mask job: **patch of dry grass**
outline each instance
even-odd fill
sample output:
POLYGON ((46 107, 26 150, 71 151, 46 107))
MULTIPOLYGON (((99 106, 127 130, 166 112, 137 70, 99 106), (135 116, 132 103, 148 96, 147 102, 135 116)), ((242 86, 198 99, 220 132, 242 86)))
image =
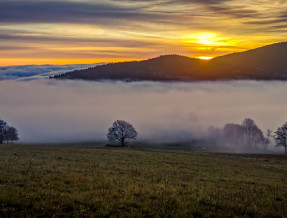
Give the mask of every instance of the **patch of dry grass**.
POLYGON ((287 156, 266 155, 222 154, 187 151, 147 150, 143 151, 130 149, 81 147, 71 146, 41 146, 1 145, 0 150, 0 216, 6 217, 13 216, 78 216, 156 216, 160 217, 175 216, 183 217, 202 216, 222 217, 239 216, 285 217, 287 213, 287 156))

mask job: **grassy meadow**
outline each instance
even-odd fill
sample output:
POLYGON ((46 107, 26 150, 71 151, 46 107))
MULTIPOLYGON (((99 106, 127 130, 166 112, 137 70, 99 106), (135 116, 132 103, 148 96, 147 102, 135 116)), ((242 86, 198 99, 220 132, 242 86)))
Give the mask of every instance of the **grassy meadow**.
POLYGON ((0 217, 37 217, 58 216, 77 217, 106 217, 110 216, 129 217, 247 217, 287 217, 287 156, 281 155, 212 153, 195 151, 152 149, 102 148, 90 146, 57 146, 25 145, 0 145, 0 217))

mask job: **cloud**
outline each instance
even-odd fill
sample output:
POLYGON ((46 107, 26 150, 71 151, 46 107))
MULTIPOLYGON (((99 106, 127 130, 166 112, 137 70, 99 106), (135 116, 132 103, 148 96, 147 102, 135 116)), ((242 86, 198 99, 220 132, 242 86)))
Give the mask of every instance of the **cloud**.
POLYGON ((255 10, 252 10, 245 7, 239 7, 233 8, 235 7, 230 7, 218 5, 208 5, 207 3, 206 7, 210 10, 217 13, 218 14, 226 16, 229 16, 237 18, 245 18, 243 19, 250 18, 257 18, 259 17, 259 13, 255 10))
POLYGON ((272 19, 266 19, 255 21, 246 22, 246 24, 251 24, 262 25, 277 24, 283 23, 287 23, 287 16, 286 18, 284 17, 280 18, 274 19, 270 18, 272 19))
POLYGON ((0 67, 0 80, 31 80, 43 78, 47 78, 50 76, 56 75, 62 73, 63 73, 77 69, 81 69, 86 68, 93 66, 96 66, 96 64, 92 64, 90 65, 34 65, 18 66, 14 66, 0 67))
POLYGON ((183 4, 187 5, 194 4, 207 4, 205 5, 213 4, 213 5, 217 4, 221 4, 225 2, 229 2, 233 0, 204 0, 206 1, 198 0, 114 0, 112 1, 119 2, 126 2, 134 4, 135 3, 144 3, 148 2, 149 6, 151 4, 153 5, 164 4, 168 6, 168 5, 173 4, 183 4))
POLYGON ((274 130, 287 120, 286 111, 287 107, 286 98, 287 82, 234 81, 185 83, 177 82, 171 83, 149 82, 135 82, 131 83, 117 82, 58 81, 52 80, 37 80, 24 82, 6 81, 0 81, 0 87, 1 117, 11 125, 18 128, 22 142, 60 142, 106 140, 106 131, 116 119, 122 119, 132 123, 139 133, 139 139, 157 141, 186 141, 202 136, 206 129, 211 125, 222 128, 226 123, 241 123, 244 118, 249 117, 255 120, 259 127, 263 130, 269 128, 274 130))
MULTIPOLYGON (((96 38, 82 38, 65 36, 45 35, 43 34, 33 35, 33 33, 29 31, 17 31, 2 31, 0 34, 0 40, 8 42, 12 42, 19 41, 29 43, 36 42, 60 44, 62 45, 64 44, 71 45, 71 43, 90 46, 113 47, 111 46, 124 47, 133 47, 137 46, 146 47, 151 47, 158 46, 159 43, 147 41, 143 41, 139 39, 114 39, 116 38, 108 39, 103 37, 105 36, 100 36, 96 38)), ((29 49, 33 49, 34 47, 9 45, 9 46, 0 45, 0 49, 3 50, 29 49)))
POLYGON ((0 21, 3 23, 91 23, 95 24, 100 23, 107 25, 123 22, 123 20, 143 20, 154 18, 158 18, 159 15, 147 12, 143 13, 137 7, 126 7, 114 4, 100 3, 82 2, 56 1, 15 1, 2 1, 0 11, 0 21))
POLYGON ((234 0, 129 0, 101 0, 95 1, 65 0, 61 1, 49 0, 0 0, 0 44, 1 50, 0 61, 10 63, 20 60, 25 64, 38 59, 53 63, 51 59, 72 60, 78 59, 85 60, 120 58, 126 59, 139 58, 144 59, 159 55, 174 53, 189 56, 216 56, 233 52, 237 52, 285 40, 286 36, 285 28, 286 24, 286 1, 256 0, 257 1, 245 0, 240 1, 234 0), (216 46, 191 42, 188 37, 200 33, 211 33, 216 35, 215 40, 222 39, 224 45, 216 46))
POLYGON ((250 9, 246 6, 234 6, 224 4, 227 2, 234 2, 234 0, 211 0, 205 1, 195 0, 187 1, 189 0, 172 1, 168 0, 164 1, 117 1, 93 2, 87 1, 83 2, 71 1, 20 1, 11 0, 1 2, 0 15, 0 22, 5 23, 80 23, 109 26, 121 26, 130 25, 135 22, 148 23, 154 23, 177 24, 185 25, 192 24, 192 21, 199 17, 203 18, 206 17, 229 16, 237 18, 256 17, 259 15, 256 10, 250 9), (170 6, 175 7, 170 11, 170 6), (202 8, 195 6, 203 6, 202 8), (125 2, 130 4, 123 4, 125 2))

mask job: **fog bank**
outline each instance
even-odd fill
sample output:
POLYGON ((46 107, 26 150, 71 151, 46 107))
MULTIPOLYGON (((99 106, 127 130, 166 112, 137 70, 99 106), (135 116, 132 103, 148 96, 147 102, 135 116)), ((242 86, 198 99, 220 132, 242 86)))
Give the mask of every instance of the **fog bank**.
POLYGON ((123 119, 133 124, 139 134, 139 139, 159 141, 184 141, 201 136, 206 129, 211 125, 222 128, 226 123, 241 123, 244 118, 249 117, 255 120, 257 124, 263 131, 268 128, 274 130, 287 120, 287 103, 286 98, 287 82, 273 81, 235 81, 201 82, 188 83, 180 82, 165 83, 159 82, 134 82, 130 83, 120 82, 96 82, 74 81, 37 80, 33 81, 0 81, 0 117, 18 129, 21 142, 59 142, 105 140, 107 130, 116 119, 123 119))
POLYGON ((71 65, 30 65, 16 66, 12 66, 0 67, 0 80, 31 80, 35 80, 48 78, 51 76, 57 75, 63 73, 64 73, 78 69, 82 69, 94 66, 101 65, 99 64, 75 64, 71 65))

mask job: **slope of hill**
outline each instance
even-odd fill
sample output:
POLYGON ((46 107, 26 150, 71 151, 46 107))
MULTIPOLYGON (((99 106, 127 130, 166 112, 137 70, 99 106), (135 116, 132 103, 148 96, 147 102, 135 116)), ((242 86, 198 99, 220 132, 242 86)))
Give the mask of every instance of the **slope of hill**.
POLYGON ((283 42, 239 53, 231 54, 215 58, 209 61, 202 60, 176 55, 168 55, 142 61, 115 63, 93 67, 82 70, 78 70, 55 76, 52 78, 61 79, 73 79, 96 80, 108 79, 117 80, 206 80, 229 79, 268 79, 287 80, 287 63, 286 59, 287 55, 287 42, 283 42))
MULTIPOLYGON (((245 78, 258 79, 278 79, 287 80, 287 63, 286 59, 287 55, 287 42, 265 46, 260 48, 249 50, 244 52, 227 55, 223 56, 213 59, 210 65, 214 70, 214 74, 218 75, 220 77, 245 78)), ((211 69, 208 70, 211 71, 211 69)))

